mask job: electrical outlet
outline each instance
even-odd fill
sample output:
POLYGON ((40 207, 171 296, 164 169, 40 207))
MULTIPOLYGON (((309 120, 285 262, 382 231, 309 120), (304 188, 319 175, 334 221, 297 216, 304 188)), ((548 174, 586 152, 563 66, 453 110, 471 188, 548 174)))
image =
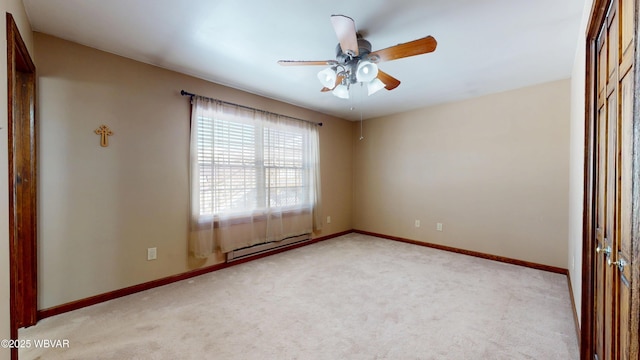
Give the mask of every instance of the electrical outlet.
POLYGON ((443 224, 441 223, 437 223, 436 226, 436 230, 439 231, 443 231, 443 224))
POLYGON ((418 228, 420 227, 420 220, 415 220, 415 227, 418 228))
POLYGON ((157 259, 157 248, 155 247, 151 248, 148 248, 147 251, 147 260, 153 260, 157 259))
POLYGON ((327 216, 327 222, 326 220, 327 224, 329 224, 331 223, 331 216, 327 216))

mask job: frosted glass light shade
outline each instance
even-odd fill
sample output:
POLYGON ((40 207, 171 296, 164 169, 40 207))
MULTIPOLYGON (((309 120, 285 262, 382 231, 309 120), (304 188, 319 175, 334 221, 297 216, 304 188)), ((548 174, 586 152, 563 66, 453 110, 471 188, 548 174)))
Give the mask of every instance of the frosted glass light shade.
POLYGON ((361 60, 358 64, 356 74, 356 78, 358 82, 363 82, 367 83, 371 81, 377 77, 378 72, 378 68, 376 64, 366 60, 361 60))
POLYGON ((330 89, 333 89, 335 85, 337 75, 335 70, 331 68, 326 68, 317 74, 318 78, 323 86, 330 89))
POLYGON ((376 78, 375 78, 367 84, 368 93, 368 97, 369 96, 382 89, 386 87, 386 86, 380 79, 376 78))
POLYGON ((334 90, 332 92, 334 96, 344 99, 349 99, 349 91, 347 86, 342 84, 337 86, 336 86, 334 90))

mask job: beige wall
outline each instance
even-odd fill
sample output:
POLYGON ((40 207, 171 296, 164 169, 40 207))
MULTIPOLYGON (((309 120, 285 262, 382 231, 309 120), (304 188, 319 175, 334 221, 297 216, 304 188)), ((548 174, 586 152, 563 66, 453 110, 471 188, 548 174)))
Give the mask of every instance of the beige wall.
MULTIPOLYGON (((582 270, 582 243, 584 171, 585 102, 586 46, 586 30, 592 6, 594 0, 586 0, 580 30, 571 83, 571 114, 570 137, 570 179, 569 202, 568 262, 573 294, 578 316, 581 312, 582 270)), ((579 315, 578 320, 581 320, 579 315)))
POLYGON ((321 142, 323 213, 333 219, 318 236, 333 234, 353 228, 451 246, 555 266, 568 267, 568 252, 569 80, 564 80, 454 103, 440 105, 364 122, 364 140, 358 141, 360 125, 85 47, 36 32, 34 38, 39 77, 40 167, 40 308, 45 308, 220 262, 218 258, 202 263, 186 257, 187 202, 188 100, 178 94, 180 89, 314 121, 322 121, 321 142), (98 137, 92 131, 101 124, 108 124, 115 133, 106 149, 98 146, 98 137), (147 247, 158 247, 158 261, 146 261, 147 247), (435 222, 444 223, 444 232, 435 231, 435 222), (421 220, 421 228, 414 228, 414 220, 421 220))
POLYGON ((359 141, 359 125, 354 123, 354 228, 367 231, 422 241, 565 268, 567 264, 567 239, 570 81, 563 80, 459 102, 445 104, 363 122, 365 140, 359 141), (436 231, 436 222, 443 223, 443 232, 436 231), (414 220, 421 220, 421 228, 414 227, 414 220))
MULTIPOLYGON (((0 88, 0 119, 0 265, 0 301, 0 339, 6 339, 10 338, 9 269, 9 244, 8 221, 9 217, 8 206, 8 158, 7 109, 7 85, 6 28, 5 13, 8 12, 12 14, 19 28, 22 37, 33 59, 38 64, 33 53, 33 38, 31 28, 23 8, 22 1, 16 0, 0 0, 0 14, 1 12, 0 37, 2 41, 2 51, 0 51, 0 77, 1 81, 0 88)), ((11 359, 9 350, 0 348, 0 360, 11 359)))
POLYGON ((40 209, 39 308, 46 308, 216 263, 221 259, 211 259, 207 262, 195 261, 187 256, 189 100, 179 94, 181 89, 211 97, 323 123, 320 133, 323 211, 333 219, 317 236, 323 236, 351 229, 352 197, 352 156, 351 123, 321 114, 103 52, 39 33, 35 33, 35 48, 38 59, 38 110, 41 133, 40 142, 40 209), (108 148, 99 147, 99 137, 92 132, 103 123, 114 131, 108 148), (146 261, 147 247, 158 247, 158 261, 146 261))

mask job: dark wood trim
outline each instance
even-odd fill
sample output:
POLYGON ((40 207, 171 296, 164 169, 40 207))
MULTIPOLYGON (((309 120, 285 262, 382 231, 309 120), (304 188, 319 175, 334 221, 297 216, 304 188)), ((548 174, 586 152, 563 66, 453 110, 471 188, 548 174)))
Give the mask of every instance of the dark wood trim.
POLYGON ((577 340, 579 345, 581 340, 581 335, 579 319, 577 311, 576 304, 573 292, 571 279, 570 272, 567 272, 568 289, 569 291, 572 308, 575 328, 577 340))
MULTIPOLYGON (((594 191, 593 180, 594 176, 593 149, 596 137, 591 109, 596 101, 590 97, 597 96, 592 88, 595 83, 595 63, 594 58, 597 54, 595 43, 587 34, 586 48, 585 81, 585 113, 584 126, 585 130, 583 168, 583 201, 582 248, 581 311, 580 358, 584 360, 593 360, 593 344, 594 320, 593 283, 594 279, 593 268, 593 233, 593 221, 592 217, 593 211, 594 191)), ((599 0, 595 1, 591 16, 593 22, 594 12, 599 0)))
POLYGON ((468 250, 451 247, 442 245, 419 241, 393 236, 381 234, 360 230, 354 230, 353 232, 366 235, 412 244, 446 251, 495 261, 522 266, 545 271, 566 275, 569 271, 567 269, 541 264, 515 259, 489 254, 468 250))
POLYGON ((245 258, 239 259, 229 263, 222 263, 198 269, 193 270, 132 286, 124 288, 67 303, 38 311, 38 318, 39 320, 64 313, 118 298, 187 279, 241 264, 251 261, 257 260, 268 256, 298 248, 351 233, 353 231, 349 230, 338 233, 311 239, 310 241, 293 245, 268 252, 259 254, 245 258))
MULTIPOLYGON (((7 55, 7 104, 9 211, 10 291, 10 337, 15 340, 18 336, 18 328, 35 324, 37 320, 37 140, 37 124, 35 120, 36 88, 36 69, 12 15, 7 12, 5 16, 6 21, 7 55), (27 200, 17 197, 18 191, 22 194, 28 193, 27 200), (17 179, 18 174, 22 176, 24 182, 17 179), (16 175, 16 168, 21 168, 20 172, 16 175), (28 142, 23 141, 27 133, 28 142), (19 203, 16 199, 22 199, 19 203), (25 147, 28 151, 24 152, 25 147)), ((11 348, 11 359, 17 359, 18 355, 17 349, 11 348)))
POLYGON ((585 44, 577 44, 586 48, 585 83, 584 95, 585 99, 585 116, 584 120, 585 134, 584 142, 583 209, 582 266, 582 276, 580 346, 580 360, 592 360, 594 356, 594 320, 594 281, 595 277, 594 254, 594 232, 595 227, 593 215, 595 194, 594 179, 595 166, 594 149, 596 137, 594 110, 597 100, 597 92, 594 88, 595 82, 595 65, 597 54, 597 37, 602 24, 605 19, 607 10, 612 0, 594 0, 587 28, 585 44))
MULTIPOLYGON (((14 201, 14 186, 13 184, 15 176, 13 166, 13 161, 14 153, 12 144, 13 134, 13 106, 14 66, 13 62, 14 56, 13 33, 16 25, 11 14, 6 13, 7 63, 7 102, 8 112, 7 116, 8 146, 8 159, 9 163, 8 170, 9 196, 9 240, 10 262, 9 266, 10 270, 10 339, 18 339, 19 318, 17 320, 17 306, 15 297, 16 282, 18 274, 15 264, 18 260, 14 245, 14 234, 15 230, 13 205, 14 201)), ((18 360, 18 350, 12 348, 10 351, 11 360, 18 360)))

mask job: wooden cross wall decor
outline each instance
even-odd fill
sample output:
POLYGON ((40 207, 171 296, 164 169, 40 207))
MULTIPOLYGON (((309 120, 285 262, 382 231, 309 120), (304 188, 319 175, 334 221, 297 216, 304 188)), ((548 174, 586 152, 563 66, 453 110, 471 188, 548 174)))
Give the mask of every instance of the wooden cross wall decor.
POLYGON ((101 125, 97 130, 96 128, 95 133, 101 136, 100 144, 103 148, 108 146, 108 136, 112 136, 113 134, 112 130, 107 126, 106 125, 101 125))

